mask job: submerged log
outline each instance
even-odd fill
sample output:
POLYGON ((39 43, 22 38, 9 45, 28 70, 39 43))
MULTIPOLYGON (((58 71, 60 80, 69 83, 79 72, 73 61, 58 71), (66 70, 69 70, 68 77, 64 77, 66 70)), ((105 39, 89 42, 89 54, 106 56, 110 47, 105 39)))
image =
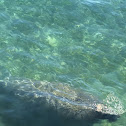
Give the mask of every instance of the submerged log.
POLYGON ((86 120, 106 119, 113 121, 117 119, 117 117, 124 112, 120 106, 120 110, 118 110, 118 111, 111 107, 106 105, 95 97, 94 96, 79 89, 75 89, 75 88, 67 84, 57 83, 52 83, 45 81, 33 81, 29 79, 9 78, 8 79, 2 80, 0 81, 0 85, 1 91, 4 90, 4 92, 8 93, 9 95, 14 96, 19 98, 24 102, 26 101, 32 103, 38 102, 39 104, 43 109, 43 110, 50 111, 52 110, 60 116, 62 116, 67 119, 86 120))

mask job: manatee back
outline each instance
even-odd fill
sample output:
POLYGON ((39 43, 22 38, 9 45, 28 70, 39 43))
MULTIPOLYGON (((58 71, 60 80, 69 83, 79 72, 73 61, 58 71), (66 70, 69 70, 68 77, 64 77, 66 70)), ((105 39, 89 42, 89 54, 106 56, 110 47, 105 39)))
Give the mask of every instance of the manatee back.
POLYGON ((29 100, 34 102, 38 100, 36 99, 40 99, 40 105, 44 106, 49 109, 51 108, 52 109, 58 113, 60 115, 62 115, 67 118, 82 119, 87 120, 104 117, 104 115, 119 115, 123 113, 123 108, 121 108, 121 111, 122 113, 117 112, 115 109, 106 104, 104 104, 95 97, 90 94, 85 92, 81 90, 75 89, 74 87, 67 85, 69 84, 56 83, 52 83, 45 81, 33 81, 29 79, 9 78, 8 78, 5 80, 0 82, 3 88, 12 93, 12 94, 21 98, 28 101, 29 100))

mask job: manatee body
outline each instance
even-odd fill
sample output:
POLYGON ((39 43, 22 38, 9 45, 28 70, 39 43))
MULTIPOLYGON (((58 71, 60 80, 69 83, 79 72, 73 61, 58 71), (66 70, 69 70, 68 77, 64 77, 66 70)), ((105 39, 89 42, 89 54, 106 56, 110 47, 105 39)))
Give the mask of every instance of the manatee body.
POLYGON ((3 81, 0 81, 0 88, 5 90, 8 94, 9 91, 9 94, 15 96, 19 98, 23 101, 29 101, 35 103, 33 102, 38 102, 41 107, 42 105, 42 108, 48 111, 48 110, 52 110, 58 114, 58 115, 68 119, 87 120, 104 119, 113 120, 117 118, 118 117, 118 113, 117 115, 112 108, 108 107, 105 105, 103 103, 93 96, 91 94, 85 93, 81 90, 76 89, 72 87, 67 84, 56 83, 52 83, 45 81, 32 81, 28 79, 21 80, 23 79, 21 79, 9 78, 3 81))

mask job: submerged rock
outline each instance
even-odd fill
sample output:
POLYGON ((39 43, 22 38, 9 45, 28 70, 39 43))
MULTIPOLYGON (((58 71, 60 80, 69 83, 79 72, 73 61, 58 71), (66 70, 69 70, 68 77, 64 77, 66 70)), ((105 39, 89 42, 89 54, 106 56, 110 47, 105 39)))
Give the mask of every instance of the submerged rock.
POLYGON ((19 98, 24 102, 28 102, 33 103, 37 102, 38 105, 42 107, 43 110, 50 111, 50 113, 53 109, 53 112, 57 113, 57 115, 62 116, 67 119, 86 120, 107 119, 111 121, 117 120, 116 119, 118 116, 124 112, 124 111, 121 105, 119 104, 115 106, 117 107, 118 105, 118 110, 116 110, 116 109, 104 104, 95 97, 88 93, 83 92, 82 90, 73 88, 74 87, 67 85, 69 84, 56 83, 52 83, 45 81, 32 81, 28 79, 10 78, 3 80, 0 81, 0 89, 12 96, 14 96, 19 98))

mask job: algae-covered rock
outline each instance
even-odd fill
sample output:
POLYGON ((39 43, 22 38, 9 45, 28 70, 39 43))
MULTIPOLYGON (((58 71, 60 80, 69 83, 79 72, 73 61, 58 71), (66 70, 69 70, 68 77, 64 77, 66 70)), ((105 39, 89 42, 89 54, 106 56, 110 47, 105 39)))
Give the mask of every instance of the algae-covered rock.
POLYGON ((108 105, 103 104, 103 102, 98 100, 97 98, 90 94, 83 91, 84 90, 76 89, 68 84, 56 83, 52 83, 45 81, 33 81, 29 79, 9 78, 4 79, 6 80, 1 80, 0 83, 0 87, 5 90, 5 91, 11 95, 18 97, 23 100, 23 102, 27 101, 34 102, 39 102, 39 106, 43 106, 41 107, 46 109, 44 110, 52 110, 58 114, 58 115, 68 119, 87 120, 103 119, 107 119, 111 121, 115 120, 120 114, 124 113, 123 109, 122 107, 121 109, 120 104, 116 104, 116 108, 118 105, 118 109, 120 107, 120 110, 117 110, 113 108, 108 105))

